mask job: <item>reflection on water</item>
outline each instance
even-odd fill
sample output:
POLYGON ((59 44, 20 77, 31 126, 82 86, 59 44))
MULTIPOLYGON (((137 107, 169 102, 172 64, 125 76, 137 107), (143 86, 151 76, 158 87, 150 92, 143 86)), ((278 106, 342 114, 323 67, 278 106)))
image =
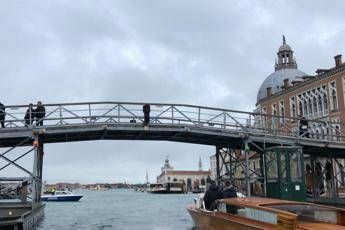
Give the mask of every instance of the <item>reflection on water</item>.
POLYGON ((130 190, 116 190, 96 191, 80 190, 75 192, 85 196, 78 202, 47 202, 45 209, 45 216, 37 230, 50 229, 59 230, 74 229, 89 229, 93 230, 110 229, 132 229, 163 230, 178 229, 195 230, 192 220, 187 211, 186 206, 194 201, 195 194, 153 194, 137 192, 130 190))

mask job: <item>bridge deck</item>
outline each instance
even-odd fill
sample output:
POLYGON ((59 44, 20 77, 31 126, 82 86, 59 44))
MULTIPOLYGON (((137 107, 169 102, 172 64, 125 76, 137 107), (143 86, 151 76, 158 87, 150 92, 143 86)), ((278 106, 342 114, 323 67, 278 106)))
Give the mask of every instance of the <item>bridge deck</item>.
POLYGON ((345 145, 340 142, 334 142, 304 138, 297 138, 289 136, 278 136, 262 133, 254 133, 249 131, 220 129, 211 127, 203 127, 188 125, 183 125, 153 124, 146 130, 143 125, 138 123, 128 123, 116 124, 98 123, 96 124, 75 124, 60 126, 46 126, 31 128, 24 127, 14 128, 6 128, 0 130, 0 147, 12 147, 17 145, 23 141, 22 145, 32 145, 32 139, 33 133, 39 133, 41 141, 45 143, 53 143, 82 141, 103 140, 145 140, 166 141, 181 142, 208 145, 221 146, 232 145, 230 146, 242 145, 244 139, 247 138, 251 141, 260 146, 285 145, 293 145, 297 144, 302 146, 307 149, 318 148, 328 148, 340 154, 345 150, 345 145))

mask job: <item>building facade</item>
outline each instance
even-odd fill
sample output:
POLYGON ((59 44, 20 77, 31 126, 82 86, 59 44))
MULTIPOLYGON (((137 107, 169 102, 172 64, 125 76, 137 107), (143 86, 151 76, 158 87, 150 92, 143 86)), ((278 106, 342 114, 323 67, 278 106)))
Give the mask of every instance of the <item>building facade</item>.
POLYGON ((279 49, 277 55, 277 60, 275 66, 275 72, 268 76, 262 84, 257 95, 256 112, 261 114, 282 116, 278 118, 267 116, 257 116, 257 123, 258 125, 278 130, 294 130, 297 134, 298 130, 298 120, 293 118, 303 117, 311 121, 308 127, 310 138, 331 140, 338 141, 342 138, 340 134, 344 131, 345 126, 340 122, 345 120, 345 102, 344 98, 345 92, 345 64, 342 62, 341 55, 335 56, 335 66, 328 69, 320 69, 316 70, 316 75, 308 75, 297 69, 297 63, 293 55, 293 51, 283 37, 283 44, 279 49), (314 124, 311 120, 317 120, 314 124))
MULTIPOLYGON (((335 63, 333 67, 326 69, 317 69, 315 75, 308 75, 299 70, 291 48, 283 36, 283 43, 277 53, 277 60, 275 66, 275 72, 270 75, 265 79, 260 88, 257 96, 256 111, 259 115, 256 118, 256 124, 261 127, 281 132, 293 130, 299 136, 299 121, 302 117, 308 120, 308 136, 305 137, 322 140, 339 141, 344 141, 344 134, 345 128, 344 124, 345 116, 345 63, 342 62, 342 56, 338 55, 334 57, 335 63)), ((342 191, 345 193, 345 160, 323 157, 312 160, 309 155, 305 155, 304 159, 307 191, 315 190, 320 195, 324 195, 336 197, 335 193, 342 191)))
POLYGON ((210 176, 210 172, 208 171, 204 171, 202 170, 202 166, 201 159, 199 159, 199 170, 192 171, 182 170, 174 170, 172 166, 171 167, 168 159, 166 159, 164 165, 161 169, 161 173, 157 178, 157 183, 178 182, 182 182, 185 184, 187 191, 194 191, 202 189, 204 189, 206 184, 206 179, 210 176))

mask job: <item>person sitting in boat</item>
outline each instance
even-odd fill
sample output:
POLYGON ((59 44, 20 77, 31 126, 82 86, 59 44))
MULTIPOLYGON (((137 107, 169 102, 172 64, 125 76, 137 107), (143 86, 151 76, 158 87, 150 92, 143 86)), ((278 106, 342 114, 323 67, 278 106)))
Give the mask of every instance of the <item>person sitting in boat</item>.
POLYGON ((212 181, 211 184, 206 192, 204 196, 205 208, 208 210, 213 211, 215 208, 215 201, 219 199, 222 199, 222 193, 219 188, 216 184, 215 181, 212 181))
MULTIPOLYGON (((222 195, 223 199, 228 198, 235 198, 237 197, 237 193, 235 189, 230 182, 231 181, 226 181, 225 184, 225 186, 222 192, 222 195)), ((237 210, 235 206, 230 205, 226 205, 226 208, 227 212, 233 214, 237 214, 237 210)))

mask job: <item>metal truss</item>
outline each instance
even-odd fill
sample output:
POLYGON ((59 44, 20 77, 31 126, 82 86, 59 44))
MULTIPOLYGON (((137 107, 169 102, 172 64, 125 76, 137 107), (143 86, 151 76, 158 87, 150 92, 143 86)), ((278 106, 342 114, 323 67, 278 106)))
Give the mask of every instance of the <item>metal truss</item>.
POLYGON ((21 203, 31 202, 33 206, 40 202, 41 193, 42 177, 43 155, 43 144, 38 142, 38 136, 34 134, 32 137, 28 137, 20 143, 13 147, 12 147, 0 154, 1 159, 6 162, 5 164, 0 166, 0 172, 11 166, 16 168, 28 175, 25 177, 0 177, 0 199, 19 199, 21 203), (30 170, 19 164, 18 161, 24 157, 29 155, 33 153, 34 161, 33 166, 33 170, 30 170), (20 150, 28 141, 34 143, 30 149, 25 151, 15 158, 8 156, 16 150, 20 150))
POLYGON ((306 178, 307 188, 310 197, 316 200, 324 198, 331 199, 337 199, 345 197, 345 182, 344 159, 336 158, 331 155, 326 157, 322 157, 311 155, 307 156, 307 159, 305 163, 307 169, 310 165, 310 171, 306 170, 306 178))
POLYGON ((253 195, 260 196, 265 196, 265 185, 264 187, 265 180, 264 173, 262 165, 263 159, 263 152, 259 152, 249 151, 248 146, 249 142, 245 140, 242 146, 230 147, 216 147, 217 175, 217 180, 220 184, 222 181, 229 180, 235 186, 237 190, 249 196, 253 195))

